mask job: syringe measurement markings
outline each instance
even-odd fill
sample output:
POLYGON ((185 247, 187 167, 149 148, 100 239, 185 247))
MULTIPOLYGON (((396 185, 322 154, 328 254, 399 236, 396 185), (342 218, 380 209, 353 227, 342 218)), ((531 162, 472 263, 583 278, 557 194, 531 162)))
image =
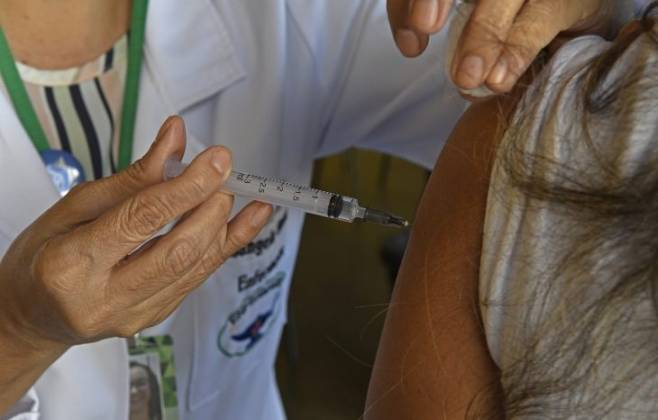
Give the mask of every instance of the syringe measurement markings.
POLYGON ((278 183, 276 190, 281 193, 284 193, 287 187, 292 190, 292 198, 295 202, 300 201, 303 193, 308 192, 312 193, 311 198, 315 201, 319 200, 321 194, 333 195, 333 194, 314 188, 284 181, 285 180, 276 180, 265 177, 237 172, 236 175, 237 180, 245 184, 251 184, 252 180, 260 182, 257 190, 259 194, 265 194, 271 181, 278 183))
MULTIPOLYGON (((314 188, 307 187, 297 184, 295 184, 283 181, 274 181, 280 184, 276 187, 279 192, 285 192, 285 187, 289 187, 294 190, 294 194, 301 194, 306 191, 314 193, 311 198, 317 199, 321 193, 330 194, 330 193, 314 188)), ((240 181, 246 184, 250 184, 253 180, 260 181, 259 187, 259 192, 265 192, 260 190, 261 189, 265 190, 269 186, 268 182, 270 179, 262 177, 238 173, 236 177, 238 181, 240 181)))
MULTIPOLYGON (((225 188, 228 192, 245 197, 252 197, 272 204, 301 209, 306 212, 349 222, 360 220, 388 225, 407 226, 407 221, 388 213, 360 206, 356 199, 314 188, 297 184, 290 183, 280 178, 269 178, 237 171, 233 171, 230 178, 226 183, 225 188), (255 180, 259 184, 250 186, 255 180)), ((187 165, 183 163, 171 160, 166 162, 163 171, 165 181, 181 174, 187 165)))
POLYGON ((264 182, 272 181, 280 184, 280 189, 286 186, 291 187, 297 190, 305 191, 324 192, 321 190, 288 182, 280 180, 275 180, 265 177, 237 172, 236 175, 236 179, 246 184, 251 183, 251 179, 264 182))

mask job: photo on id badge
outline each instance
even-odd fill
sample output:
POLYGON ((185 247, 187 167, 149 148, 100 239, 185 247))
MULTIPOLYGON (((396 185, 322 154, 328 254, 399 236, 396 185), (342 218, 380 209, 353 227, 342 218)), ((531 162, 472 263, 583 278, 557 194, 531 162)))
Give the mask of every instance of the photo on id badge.
POLYGON ((173 357, 170 340, 164 340, 153 337, 145 337, 132 342, 129 348, 130 356, 129 368, 130 384, 130 403, 129 420, 178 420, 175 379, 170 371, 175 372, 173 365, 173 357))

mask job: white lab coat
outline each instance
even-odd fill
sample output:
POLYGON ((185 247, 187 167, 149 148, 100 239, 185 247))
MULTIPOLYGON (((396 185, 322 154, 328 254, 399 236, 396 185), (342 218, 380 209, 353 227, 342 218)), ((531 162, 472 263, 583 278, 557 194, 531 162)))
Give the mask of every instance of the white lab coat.
MULTIPOLYGON (((465 105, 441 72, 441 38, 434 39, 432 49, 418 60, 403 59, 395 48, 386 21, 384 0, 158 0, 150 1, 142 78, 133 156, 137 158, 147 150, 161 123, 169 114, 182 114, 188 127, 187 160, 211 144, 225 144, 233 150, 235 167, 260 174, 282 177, 303 184, 309 183, 314 159, 355 145, 399 155, 430 167, 465 105)), ((146 333, 174 335, 180 417, 189 420, 276 420, 284 418, 273 371, 275 355, 286 316, 287 297, 304 216, 296 211, 279 209, 251 248, 231 259, 188 298, 167 321, 146 333), (256 336, 239 338, 258 316, 267 314, 256 336)), ((24 412, 22 419, 61 420, 80 419, 127 420, 129 399, 128 358, 124 339, 110 339, 70 349, 45 373, 15 411, 24 412)), ((39 158, 6 97, 0 95, 0 256, 25 227, 58 199, 39 158)))

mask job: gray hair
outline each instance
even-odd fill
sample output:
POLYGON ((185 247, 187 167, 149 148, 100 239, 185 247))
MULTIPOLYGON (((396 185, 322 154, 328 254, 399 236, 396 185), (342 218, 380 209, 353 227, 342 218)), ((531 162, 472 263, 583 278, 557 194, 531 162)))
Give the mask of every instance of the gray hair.
POLYGON ((551 75, 550 66, 531 85, 507 128, 498 158, 509 188, 515 188, 536 209, 549 209, 560 223, 554 227, 550 238, 537 238, 537 244, 564 245, 563 249, 545 249, 550 269, 524 281, 540 285, 530 292, 530 321, 521 320, 523 342, 515 343, 522 357, 500 368, 506 418, 644 418, 655 416, 658 410, 658 25, 650 14, 658 11, 658 1, 650 5, 641 27, 558 79, 551 75), (557 159, 539 148, 528 154, 528 141, 561 148, 563 158, 557 159))

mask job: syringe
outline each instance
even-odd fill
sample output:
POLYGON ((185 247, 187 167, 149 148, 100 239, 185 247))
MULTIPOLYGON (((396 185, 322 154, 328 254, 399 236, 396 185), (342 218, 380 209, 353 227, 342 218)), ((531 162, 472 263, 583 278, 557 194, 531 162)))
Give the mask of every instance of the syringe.
MULTIPOLYGON (((307 213, 347 222, 368 222, 391 226, 404 227, 409 225, 408 221, 402 218, 383 211, 367 208, 360 205, 357 199, 279 180, 255 175, 233 170, 221 189, 227 192, 254 200, 290 208, 300 209, 307 213)), ((164 169, 164 179, 168 180, 181 174, 188 165, 171 159, 165 162, 164 169)))

